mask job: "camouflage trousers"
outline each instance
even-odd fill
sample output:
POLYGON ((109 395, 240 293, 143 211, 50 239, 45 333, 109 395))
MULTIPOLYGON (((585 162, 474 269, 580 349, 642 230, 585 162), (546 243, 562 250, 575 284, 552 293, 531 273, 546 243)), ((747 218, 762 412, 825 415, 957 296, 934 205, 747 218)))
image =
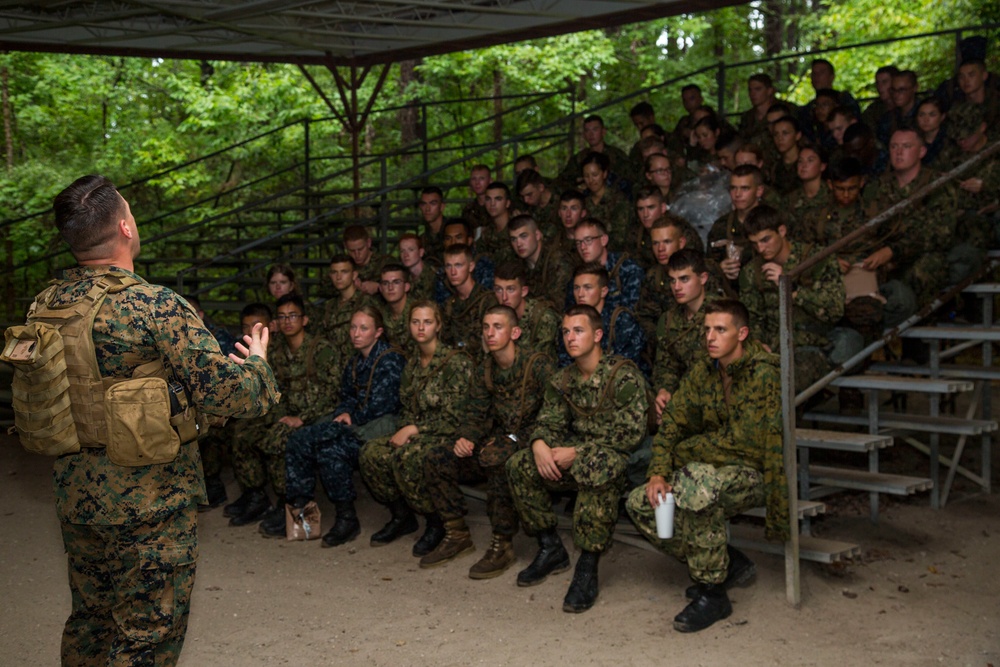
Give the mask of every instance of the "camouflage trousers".
POLYGON ((910 267, 904 272, 902 280, 911 287, 916 297, 918 309, 933 301, 941 289, 948 285, 949 267, 945 252, 928 252, 923 255, 910 267))
POLYGON ((359 468, 359 452, 365 441, 365 432, 380 435, 394 432, 396 419, 394 415, 387 415, 359 428, 336 422, 325 422, 303 427, 291 434, 286 443, 285 455, 286 467, 286 493, 290 503, 298 499, 313 500, 315 496, 315 484, 317 472, 329 499, 335 503, 356 500, 357 494, 353 479, 353 472, 359 468))
POLYGON ((470 457, 459 457, 454 454, 453 445, 428 448, 424 458, 424 478, 430 498, 436 511, 445 521, 464 517, 468 511, 466 499, 459 486, 463 483, 475 483, 485 479, 487 483, 487 512, 493 532, 502 535, 512 536, 517 532, 518 520, 504 466, 505 461, 493 466, 485 467, 480 461, 481 448, 477 447, 470 457))
POLYGON ((832 368, 829 360, 820 348, 813 346, 796 346, 794 352, 795 388, 797 392, 804 390, 827 374, 832 368))
POLYGON ((252 419, 244 422, 238 429, 233 441, 232 461, 235 475, 242 488, 264 488, 269 479, 275 493, 280 496, 284 496, 286 479, 285 449, 287 438, 296 430, 280 422, 267 423, 263 420, 252 419))
MULTIPOLYGON (((507 472, 514 503, 526 531, 532 534, 556 528, 557 522, 549 491, 577 491, 578 495, 573 514, 573 530, 574 544, 582 550, 594 552, 604 552, 610 544, 618 517, 618 502, 626 481, 628 457, 616 450, 591 444, 576 445, 576 458, 568 470, 562 471, 562 478, 557 481, 546 480, 539 474, 531 448, 523 449, 512 456, 507 463, 507 472)), ((570 443, 560 443, 553 446, 575 446, 570 443)))
POLYGON ((397 447, 390 444, 390 437, 376 438, 366 443, 359 453, 359 465, 362 478, 378 502, 388 505, 402 497, 415 512, 426 515, 435 512, 434 506, 430 499, 423 471, 425 454, 430 448, 448 446, 449 439, 417 434, 405 445, 397 447))
POLYGON ((207 478, 221 474, 224 460, 230 454, 231 446, 236 430, 236 420, 228 420, 224 426, 211 426, 203 437, 199 438, 198 443, 201 456, 204 474, 207 478))
POLYGON ((627 509, 635 525, 656 548, 687 563, 691 578, 697 582, 717 584, 725 580, 728 566, 727 543, 727 519, 749 509, 764 505, 763 476, 759 471, 744 466, 726 466, 718 468, 703 463, 690 463, 675 472, 667 481, 672 486, 676 504, 673 539, 662 540, 657 537, 654 512, 645 495, 645 485, 634 488, 627 499, 627 509))
POLYGON ((185 637, 198 553, 197 538, 197 506, 191 504, 159 521, 137 524, 101 525, 60 524, 67 554, 72 610, 64 628, 61 648, 63 667, 133 667, 172 666, 178 662, 185 637))

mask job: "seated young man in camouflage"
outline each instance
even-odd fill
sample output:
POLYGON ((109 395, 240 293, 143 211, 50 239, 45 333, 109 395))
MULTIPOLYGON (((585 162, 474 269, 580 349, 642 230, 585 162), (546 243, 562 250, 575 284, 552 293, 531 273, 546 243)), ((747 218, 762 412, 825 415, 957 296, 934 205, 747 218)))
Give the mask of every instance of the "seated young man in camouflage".
POLYGON ((255 497, 247 506, 244 512, 230 520, 230 525, 241 526, 263 518, 266 525, 280 523, 283 527, 286 483, 285 448, 287 438, 299 428, 311 424, 331 412, 336 404, 338 391, 334 365, 336 356, 329 342, 323 337, 306 331, 309 320, 302 297, 288 293, 277 301, 277 318, 282 334, 272 344, 269 360, 282 393, 281 401, 265 423, 254 423, 239 431, 234 441, 233 464, 237 479, 243 488, 251 490, 255 497), (268 480, 278 499, 268 510, 266 486, 268 480))
POLYGON ((467 513, 467 504, 458 484, 486 479, 488 483, 486 503, 493 535, 489 550, 468 572, 471 579, 488 579, 502 574, 516 560, 511 543, 518 524, 504 466, 514 452, 527 446, 527 437, 534 425, 534 419, 541 405, 545 384, 554 371, 553 361, 548 355, 523 348, 518 344, 521 334, 516 313, 509 306, 492 306, 484 315, 482 327, 484 343, 489 352, 484 362, 474 372, 467 399, 462 408, 465 418, 457 430, 458 438, 449 446, 438 446, 428 450, 424 463, 424 478, 437 514, 445 521, 445 539, 419 562, 422 568, 436 567, 475 549, 464 517, 467 513))
POLYGON ((349 255, 353 261, 358 275, 356 281, 357 286, 365 295, 374 296, 378 294, 378 284, 381 268, 387 258, 373 249, 373 241, 367 228, 361 225, 350 225, 343 231, 343 242, 345 253, 349 255))
POLYGON ((484 204, 490 217, 490 223, 481 229, 481 233, 476 242, 478 251, 492 259, 495 264, 513 258, 513 253, 509 239, 508 227, 513 215, 511 194, 507 185, 498 181, 489 184, 486 191, 484 204))
MULTIPOLYGON (((844 314, 845 288, 836 259, 830 256, 798 278, 792 288, 793 343, 795 348, 795 385, 800 392, 829 372, 833 359, 838 363, 851 356, 850 351, 844 353, 843 348, 860 351, 860 342, 848 340, 849 333, 859 337, 855 332, 834 332, 834 327, 844 314)), ((778 354, 780 338, 778 282, 782 274, 791 271, 811 254, 813 248, 788 239, 783 216, 768 205, 759 205, 748 216, 744 226, 747 236, 754 249, 754 258, 740 272, 740 297, 750 314, 750 324, 757 339, 778 354)))
POLYGON ((337 378, 348 358, 354 354, 349 338, 350 319, 357 308, 374 303, 372 299, 358 288, 358 273, 353 260, 344 253, 332 257, 329 267, 328 274, 334 295, 323 303, 324 311, 318 333, 330 342, 337 357, 334 362, 337 378))
MULTIPOLYGON (((467 246, 471 251, 474 263, 472 277, 479 285, 488 290, 492 290, 495 263, 491 257, 485 254, 479 253, 474 243, 473 229, 467 221, 456 218, 452 218, 445 221, 444 243, 445 251, 454 246, 467 246)), ((444 304, 455 292, 454 288, 451 284, 442 265, 438 270, 434 288, 433 298, 440 304, 444 304)))
POLYGON ((537 170, 532 168, 524 170, 517 176, 516 185, 517 193, 523 201, 525 213, 529 215, 537 222, 537 226, 546 238, 554 238, 562 227, 559 216, 559 209, 560 201, 557 193, 550 188, 545 179, 537 170))
MULTIPOLYGON (((604 268, 597 264, 592 263, 583 265, 574 270, 572 286, 575 304, 592 306, 600 314, 604 333, 600 342, 602 350, 631 360, 642 368, 645 364, 640 360, 645 344, 645 338, 641 328, 629 309, 622 306, 610 306, 607 300, 608 290, 608 274, 604 268)), ((572 364, 572 357, 564 346, 560 344, 558 357, 560 368, 572 364)))
MULTIPOLYGON (((606 269, 609 277, 607 305, 613 308, 620 305, 633 310, 638 302, 643 276, 643 269, 629 257, 627 253, 608 251, 609 242, 608 231, 604 223, 595 218, 587 218, 579 223, 574 230, 574 236, 581 264, 596 263, 606 269)), ((574 302, 571 285, 567 285, 566 305, 570 307, 574 302)))
POLYGON ((709 275, 704 255, 696 250, 684 248, 673 254, 667 266, 675 304, 660 317, 656 332, 658 341, 653 365, 652 384, 654 390, 657 413, 661 416, 691 365, 704 351, 704 326, 705 306, 720 297, 707 289, 709 275))
POLYGON ((760 169, 752 165, 741 165, 733 170, 730 176, 729 192, 733 210, 716 220, 708 233, 707 242, 707 252, 718 262, 731 286, 736 287, 741 266, 749 261, 752 255, 749 243, 744 230, 744 221, 751 210, 760 203, 764 193, 764 176, 760 169))
MULTIPOLYGON (((352 473, 359 468, 358 455, 365 441, 392 434, 396 429, 396 418, 400 408, 399 389, 405 359, 386 339, 381 313, 367 304, 354 313, 351 320, 350 337, 356 353, 348 362, 340 379, 340 400, 333 412, 332 421, 323 421, 297 429, 288 439, 286 445, 287 503, 294 509, 302 510, 315 496, 315 482, 318 475, 328 496, 336 507, 336 520, 322 539, 322 547, 334 547, 352 540, 360 533, 360 525, 354 504, 357 496, 352 473)), ((261 528, 268 536, 281 537, 285 535, 285 524, 275 522, 261 528)))
POLYGON ((546 298, 554 304, 561 304, 564 297, 564 290, 571 277, 573 263, 554 241, 544 237, 535 219, 529 215, 521 215, 514 218, 508 226, 509 240, 514 252, 524 265, 525 271, 525 283, 531 290, 534 297, 546 298))
MULTIPOLYGON (((656 221, 667 215, 669 207, 660 190, 654 186, 647 186, 638 191, 635 198, 636 224, 632 225, 629 240, 626 244, 626 250, 636 261, 644 271, 648 272, 657 265, 651 234, 652 228, 656 221)), ((690 223, 678 217, 673 217, 680 226, 686 245, 699 250, 703 249, 704 244, 699 234, 690 223)))
POLYGON ((540 299, 529 297, 530 289, 526 283, 524 268, 520 263, 508 262, 500 265, 497 269, 494 281, 494 295, 498 303, 512 308, 517 316, 520 333, 517 346, 521 349, 542 352, 555 359, 557 355, 556 343, 559 336, 561 317, 555 310, 552 303, 544 298, 540 299))
POLYGON ((444 270, 454 294, 445 301, 443 308, 445 324, 442 339, 445 344, 467 351, 473 358, 477 359, 482 356, 481 324, 483 315, 488 307, 497 304, 493 294, 473 279, 475 264, 471 248, 464 245, 454 245, 446 248, 444 270))
POLYGON ((463 208, 461 218, 466 221, 473 231, 489 224, 490 217, 485 207, 485 198, 486 188, 492 181, 490 168, 482 163, 472 166, 468 183, 469 189, 473 196, 463 208))
POLYGON ((572 189, 563 191, 560 195, 558 212, 560 223, 560 230, 556 235, 554 240, 573 266, 580 264, 581 260, 576 248, 575 233, 575 228, 588 215, 584 195, 576 190, 572 189))
POLYGON ((443 260, 443 251, 444 219, 443 210, 444 206, 442 190, 435 186, 429 186, 421 190, 418 206, 423 222, 423 231, 421 237, 417 237, 420 241, 426 257, 439 262, 443 260))
MULTIPOLYGON (((428 257, 422 239, 417 235, 410 233, 403 233, 398 240, 398 247, 400 263, 408 270, 411 287, 409 297, 415 300, 433 298, 437 274, 442 261, 428 257)), ((440 254, 443 259, 443 245, 440 254)))
POLYGON ((405 351, 408 346, 409 338, 409 324, 408 309, 410 301, 409 295, 411 290, 410 274, 402 264, 388 263, 383 266, 379 287, 382 303, 379 304, 385 329, 385 337, 393 345, 400 349, 405 351))
POLYGON ((573 541, 581 550, 573 579, 563 603, 564 611, 578 613, 593 607, 598 594, 598 557, 609 547, 618 517, 618 504, 625 482, 629 456, 639 445, 646 433, 646 411, 645 381, 635 364, 614 355, 605 355, 600 347, 603 330, 600 314, 591 306, 581 305, 571 307, 562 319, 562 341, 575 363, 553 375, 545 388, 543 405, 527 441, 530 447, 519 451, 508 460, 507 471, 514 503, 527 533, 537 535, 539 549, 531 564, 517 575, 518 586, 540 585, 549 575, 567 570, 571 560, 556 531, 557 521, 549 491, 579 491, 573 514, 573 541))
POLYGON ((737 300, 721 299, 706 306, 704 328, 708 354, 697 357, 663 413, 662 423, 654 439, 647 483, 632 490, 627 502, 628 513, 644 536, 658 549, 683 561, 694 584, 685 591, 690 603, 673 620, 674 629, 683 632, 698 632, 733 613, 726 589, 745 583, 755 574, 754 564, 743 554, 727 544, 727 519, 762 504, 766 507, 766 538, 783 542, 789 535, 788 493, 782 447, 779 359, 749 337, 748 312, 737 300), (657 538, 654 509, 668 493, 673 493, 676 504, 672 539, 657 538))

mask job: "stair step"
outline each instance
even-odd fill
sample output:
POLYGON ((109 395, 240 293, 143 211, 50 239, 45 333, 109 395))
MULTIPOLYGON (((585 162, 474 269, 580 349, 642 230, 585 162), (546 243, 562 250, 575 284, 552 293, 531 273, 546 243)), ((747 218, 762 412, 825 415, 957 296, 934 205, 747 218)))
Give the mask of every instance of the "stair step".
MULTIPOLYGON (((980 365, 968 365, 949 364, 939 366, 939 376, 975 380, 1000 381, 1000 368, 994 367, 984 367, 980 365)), ((871 370, 881 372, 908 375, 921 375, 928 376, 932 373, 928 366, 916 366, 897 363, 879 362, 871 365, 871 370)))
MULTIPOLYGON (((798 502, 798 516, 800 519, 808 517, 813 517, 826 512, 826 505, 821 502, 813 500, 800 500, 798 502)), ((766 508, 762 506, 745 511, 742 515, 763 519, 766 517, 766 508)))
POLYGON ((886 435, 874 435, 859 433, 812 429, 796 428, 796 446, 823 449, 863 453, 876 449, 882 449, 893 445, 893 437, 886 435))
POLYGON ((963 291, 967 293, 978 294, 1000 294, 1000 283, 978 283, 967 286, 963 291))
POLYGON ((969 381, 945 378, 938 379, 902 377, 889 375, 871 374, 859 374, 861 375, 841 376, 830 382, 831 386, 864 389, 888 390, 892 391, 926 393, 953 393, 969 391, 973 390, 973 383, 969 381))
MULTIPOLYGON (((920 415, 880 412, 878 419, 878 428, 883 429, 956 435, 966 435, 973 436, 997 430, 997 422, 984 420, 967 420, 963 418, 945 416, 933 417, 920 415)), ((863 415, 850 415, 812 411, 804 414, 803 419, 829 423, 846 424, 860 426, 868 426, 869 422, 868 417, 863 415)))
MULTIPOLYGON (((852 543, 819 538, 808 535, 799 535, 799 552, 800 560, 804 560, 823 563, 830 563, 860 555, 861 551, 860 546, 852 543)), ((763 528, 746 525, 732 525, 730 529, 730 536, 729 543, 737 548, 772 554, 780 556, 784 556, 784 544, 767 541, 763 534, 763 528)))
POLYGON ((1000 341, 1000 327, 968 326, 938 325, 940 326, 925 326, 913 327, 899 334, 906 338, 975 341, 1000 341))
POLYGON ((809 465, 810 481, 815 484, 832 486, 845 489, 874 492, 898 495, 909 495, 934 488, 932 479, 898 475, 855 469, 840 468, 815 465, 809 465))

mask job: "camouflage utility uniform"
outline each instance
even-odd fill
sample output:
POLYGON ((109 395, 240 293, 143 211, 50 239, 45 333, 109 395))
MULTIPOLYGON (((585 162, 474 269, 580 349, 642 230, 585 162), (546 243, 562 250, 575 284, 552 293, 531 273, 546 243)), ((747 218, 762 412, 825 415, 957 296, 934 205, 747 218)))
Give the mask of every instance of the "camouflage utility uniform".
POLYGON ((604 355, 590 378, 584 379, 575 364, 558 372, 549 380, 535 427, 528 437, 529 444, 542 439, 550 447, 574 447, 577 455, 569 469, 562 471, 562 478, 555 482, 543 479, 539 473, 531 447, 519 451, 508 460, 507 471, 516 508, 526 530, 531 534, 555 529, 557 524, 549 491, 578 490, 573 519, 574 544, 585 551, 602 552, 609 546, 618 516, 618 503, 626 478, 626 469, 630 453, 638 447, 646 432, 647 401, 644 389, 645 382, 635 365, 612 355, 604 355), (625 362, 612 372, 619 361, 625 362))
POLYGON ((523 350, 542 352, 555 359, 557 354, 557 340, 561 339, 560 331, 561 325, 561 318, 551 303, 543 299, 525 298, 524 314, 518 319, 518 326, 523 331, 517 343, 519 348, 523 350))
POLYGON ((488 483, 487 498, 487 511, 494 534, 513 536, 517 529, 517 514, 514 507, 504 466, 514 452, 527 446, 527 436, 533 428, 535 417, 541 407, 545 384, 554 371, 554 364, 547 355, 517 349, 513 365, 507 369, 501 368, 491 356, 476 369, 463 410, 465 418, 456 433, 456 438, 463 437, 477 444, 471 457, 456 457, 453 444, 443 443, 427 450, 424 465, 425 482, 436 512, 446 521, 464 517, 467 513, 467 505, 459 483, 486 478, 488 483))
POLYGON ((466 350, 472 357, 478 359, 484 355, 482 341, 482 319, 487 309, 497 304, 496 297, 476 282, 467 298, 461 299, 457 294, 450 297, 443 306, 444 326, 441 338, 444 343, 466 350))
POLYGON ((341 381, 341 399, 334 412, 334 417, 345 414, 351 417, 351 425, 333 421, 318 423, 298 429, 289 437, 286 445, 287 497, 293 504, 299 500, 312 500, 315 496, 315 481, 317 472, 329 498, 334 502, 354 501, 357 495, 352 476, 358 465, 358 455, 361 447, 367 439, 393 434, 396 426, 396 415, 399 411, 399 386, 406 359, 384 340, 378 340, 366 357, 356 353, 345 368, 341 381))
MULTIPOLYGON (((78 453, 61 456, 53 462, 56 507, 68 560, 72 608, 62 636, 63 665, 175 665, 182 650, 198 554, 196 506, 206 500, 197 442, 182 445, 176 458, 168 463, 128 468, 111 463, 104 448, 85 447, 78 453)), ((100 376, 127 380, 140 365, 161 361, 172 378, 185 386, 198 409, 205 415, 248 417, 263 414, 278 401, 277 385, 267 364, 260 357, 251 357, 241 366, 227 359, 188 303, 166 288, 147 283, 132 272, 117 268, 92 266, 69 269, 59 274, 53 306, 66 305, 83 299, 100 277, 109 273, 140 281, 137 285, 107 296, 94 321, 93 339, 100 376)))
POLYGON ((554 304, 560 303, 564 297, 566 285, 571 281, 574 264, 558 245, 556 241, 545 240, 537 263, 533 267, 524 261, 527 277, 527 284, 531 295, 538 298, 547 298, 554 304))
POLYGON ((359 463, 362 476, 377 501, 388 506, 401 497, 418 513, 429 514, 435 510, 429 498, 423 471, 424 456, 427 449, 436 446, 451 446, 456 438, 456 431, 465 418, 460 409, 461 402, 467 396, 473 364, 469 356, 463 352, 439 344, 429 364, 424 368, 418 354, 409 360, 403 372, 400 387, 401 410, 398 421, 399 426, 416 425, 420 431, 406 443, 397 447, 390 442, 391 435, 370 440, 361 449, 359 463))
POLYGON ((645 485, 632 490, 626 508, 639 529, 655 547, 686 562, 692 578, 698 583, 721 584, 727 575, 727 519, 753 507, 766 506, 766 537, 770 540, 786 541, 789 534, 788 494, 782 446, 779 362, 777 356, 766 352, 759 343, 749 342, 744 345, 744 354, 724 370, 705 354, 697 360, 664 411, 662 424, 655 438, 648 477, 661 476, 671 485, 676 504, 673 539, 663 540, 657 538, 654 511, 647 500, 645 485))

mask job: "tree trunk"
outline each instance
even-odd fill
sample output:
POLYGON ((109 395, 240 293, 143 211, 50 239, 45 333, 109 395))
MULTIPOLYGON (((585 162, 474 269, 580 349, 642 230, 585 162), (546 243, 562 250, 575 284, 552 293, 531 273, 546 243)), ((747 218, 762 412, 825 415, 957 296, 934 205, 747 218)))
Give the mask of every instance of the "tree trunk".
MULTIPOLYGON (((403 146, 409 145, 417 141, 418 135, 419 108, 416 102, 410 102, 396 113, 400 128, 400 139, 403 146)), ((410 83, 416 80, 415 67, 418 61, 412 60, 407 60, 399 63, 400 75, 398 86, 399 93, 404 96, 410 83)), ((403 156, 405 160, 409 156, 403 156)))
POLYGON ((493 69, 493 110, 495 116, 493 126, 493 141, 498 144, 495 161, 495 171, 497 180, 502 180, 501 169, 504 162, 504 148, 498 145, 503 141, 504 136, 503 123, 503 101, 502 97, 503 93, 503 77, 498 67, 493 69))
MULTIPOLYGON (((781 53, 784 45, 785 2, 781 0, 768 0, 761 7, 764 17, 764 35, 765 55, 769 57, 781 53)), ((776 84, 783 79, 782 74, 782 66, 780 62, 775 62, 773 69, 773 76, 776 84)))

